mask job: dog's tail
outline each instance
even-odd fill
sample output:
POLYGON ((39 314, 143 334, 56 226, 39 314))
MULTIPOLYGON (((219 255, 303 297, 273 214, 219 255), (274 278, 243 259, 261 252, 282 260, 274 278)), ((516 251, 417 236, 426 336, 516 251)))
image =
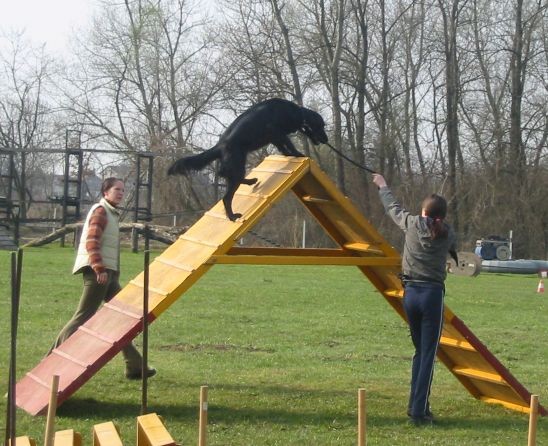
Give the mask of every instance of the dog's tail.
POLYGON ((221 149, 216 146, 198 154, 181 158, 174 162, 168 169, 168 175, 173 175, 178 174, 185 175, 192 171, 200 170, 213 161, 221 157, 221 149))

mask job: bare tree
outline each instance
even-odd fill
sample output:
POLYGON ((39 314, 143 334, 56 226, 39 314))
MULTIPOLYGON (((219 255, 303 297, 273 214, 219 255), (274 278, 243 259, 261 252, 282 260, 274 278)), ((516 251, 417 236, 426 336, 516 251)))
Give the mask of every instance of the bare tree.
MULTIPOLYGON (((291 38, 289 29, 284 16, 282 10, 286 8, 286 4, 281 6, 279 0, 270 0, 275 18, 282 36, 286 55, 285 59, 289 70, 291 74, 293 88, 294 92, 293 94, 295 102, 304 107, 304 97, 297 62, 293 48, 294 44, 291 38)), ((304 152, 307 156, 310 156, 310 146, 306 137, 302 134, 301 141, 304 152)))
POLYGON ((408 178, 413 178, 415 171, 413 164, 413 157, 416 156, 418 167, 418 174, 423 178, 426 174, 426 167, 420 140, 420 103, 428 90, 420 85, 423 66, 427 60, 425 55, 426 47, 425 43, 426 23, 426 7, 423 1, 413 4, 403 17, 402 35, 405 52, 404 63, 402 69, 405 82, 403 110, 404 119, 402 120, 400 133, 406 174, 408 178), (404 29, 409 30, 404 34, 404 29))
POLYGON ((445 75, 445 88, 446 114, 447 134, 448 176, 448 188, 449 204, 453 218, 453 223, 457 232, 459 229, 458 198, 457 185, 457 175, 456 166, 457 154, 460 150, 458 109, 460 84, 459 83, 459 64, 457 54, 457 37, 461 10, 466 4, 468 0, 438 0, 438 5, 443 19, 444 33, 445 75))
POLYGON ((515 23, 511 53, 510 69, 511 75, 510 135, 509 155, 508 159, 510 171, 515 174, 518 183, 522 181, 524 168, 527 160, 522 128, 523 118, 522 105, 523 107, 526 79, 528 75, 528 65, 535 57, 537 43, 532 40, 538 36, 538 23, 546 19, 546 13, 548 5, 539 0, 533 3, 522 0, 517 0, 515 7, 515 23))
MULTIPOLYGON (((203 32, 204 22, 193 9, 195 5, 188 0, 159 1, 145 0, 132 1, 126 0, 121 4, 104 3, 102 14, 97 17, 88 37, 80 42, 80 57, 70 73, 70 87, 65 89, 67 109, 72 113, 76 125, 83 129, 90 140, 100 141, 108 147, 132 152, 149 151, 159 156, 156 162, 155 188, 165 197, 165 172, 168 164, 196 144, 194 131, 202 118, 211 110, 214 99, 222 87, 224 75, 220 69, 215 69, 214 56, 208 36, 203 32)), ((179 189, 175 199, 164 203, 160 200, 153 200, 156 206, 201 208, 201 198, 191 182, 172 181, 170 186, 179 189)))
MULTIPOLYGON (((372 165, 374 158, 374 152, 366 146, 371 146, 371 142, 366 137, 366 117, 368 100, 367 76, 369 60, 369 25, 366 12, 368 7, 368 1, 361 1, 351 0, 350 4, 351 12, 348 19, 348 28, 356 32, 347 34, 342 57, 342 94, 344 98, 345 105, 342 111, 345 120, 346 138, 350 147, 353 159, 360 165, 372 165)), ((370 184, 369 177, 361 170, 354 169, 348 170, 347 180, 350 190, 358 190, 354 197, 367 213, 371 210, 369 195, 370 184), (356 176, 356 181, 352 181, 352 176, 356 176)))
POLYGON ((475 0, 463 14, 466 26, 461 27, 460 38, 474 43, 474 59, 460 63, 465 67, 466 78, 460 82, 460 116, 463 124, 459 131, 460 139, 466 149, 467 179, 476 174, 481 181, 477 188, 481 193, 467 194, 469 203, 460 207, 460 216, 465 221, 472 222, 469 231, 464 224, 462 228, 466 233, 475 228, 483 232, 503 232, 519 227, 524 218, 532 225, 538 225, 535 231, 516 232, 516 246, 528 251, 534 251, 536 246, 546 246, 537 235, 545 232, 543 205, 538 198, 538 189, 543 182, 542 157, 538 155, 546 150, 546 99, 548 90, 544 87, 542 71, 546 71, 546 58, 543 54, 542 25, 547 10, 537 1, 495 3, 487 0, 475 0))
MULTIPOLYGON (((302 6, 311 14, 313 20, 311 34, 308 40, 309 50, 315 65, 328 92, 330 97, 331 111, 333 119, 333 138, 335 147, 342 151, 342 112, 340 92, 340 66, 345 34, 346 0, 337 0, 333 2, 326 2, 322 0, 316 0, 302 6)), ((344 167, 342 158, 337 156, 335 160, 335 171, 337 187, 344 192, 346 188, 345 181, 344 167)))
POLYGON ((34 169, 35 161, 39 156, 32 151, 36 148, 43 148, 52 138, 53 115, 50 107, 47 103, 44 92, 51 69, 52 60, 45 52, 43 47, 35 48, 26 39, 24 33, 19 32, 0 36, 1 45, 4 49, 0 54, 0 147, 11 149, 16 152, 15 161, 17 167, 14 180, 18 198, 20 217, 26 219, 27 211, 32 201, 32 194, 26 183, 27 169, 34 169))

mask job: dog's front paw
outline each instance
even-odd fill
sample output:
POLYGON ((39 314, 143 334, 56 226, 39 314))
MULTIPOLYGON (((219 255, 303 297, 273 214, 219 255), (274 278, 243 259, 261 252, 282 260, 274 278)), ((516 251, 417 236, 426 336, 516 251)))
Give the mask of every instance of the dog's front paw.
POLYGON ((230 221, 235 221, 243 216, 242 215, 241 213, 234 213, 231 215, 227 215, 230 221))

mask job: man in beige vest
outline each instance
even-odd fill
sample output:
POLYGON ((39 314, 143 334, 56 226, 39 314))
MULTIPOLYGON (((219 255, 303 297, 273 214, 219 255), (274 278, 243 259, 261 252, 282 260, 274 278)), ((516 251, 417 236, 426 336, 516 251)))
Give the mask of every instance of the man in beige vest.
MULTIPOLYGON (((110 177, 103 181, 101 190, 102 196, 101 200, 90 209, 85 221, 72 274, 83 273, 84 289, 77 310, 59 334, 50 352, 62 343, 83 324, 94 315, 103 301, 108 301, 120 291, 121 287, 119 283, 120 262, 119 213, 117 206, 122 202, 124 195, 124 184, 120 179, 110 177)), ((126 378, 131 379, 142 379, 142 357, 133 344, 129 343, 122 351, 126 364, 126 378)), ((146 376, 150 377, 157 373, 155 369, 149 368, 146 376)))

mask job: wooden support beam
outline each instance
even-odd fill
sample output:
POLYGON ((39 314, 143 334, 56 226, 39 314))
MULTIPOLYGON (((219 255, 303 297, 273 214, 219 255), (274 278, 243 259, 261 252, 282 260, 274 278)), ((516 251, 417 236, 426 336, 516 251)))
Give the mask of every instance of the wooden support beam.
POLYGON ((309 195, 305 195, 300 198, 305 202, 320 204, 337 204, 332 199, 317 197, 316 197, 309 195))
POLYGON ((379 255, 384 255, 383 251, 377 248, 371 243, 359 242, 353 242, 349 243, 345 243, 343 247, 349 250, 379 255))
POLYGON ((348 253, 346 250, 334 248, 294 248, 262 247, 245 247, 233 246, 228 250, 227 255, 235 256, 238 255, 251 255, 260 256, 264 255, 279 256, 300 256, 311 257, 315 256, 320 257, 347 257, 348 253))
POLYGON ((210 264, 244 264, 248 265, 252 264, 261 265, 320 265, 347 266, 394 267, 399 267, 401 261, 399 257, 360 257, 356 256, 338 257, 319 257, 297 256, 275 256, 263 255, 259 256, 247 255, 214 255, 205 263, 210 264))
POLYGON ((451 370, 456 374, 479 380, 494 383, 500 384, 504 384, 505 382, 504 380, 499 374, 486 372, 479 370, 467 367, 455 367, 451 370))

